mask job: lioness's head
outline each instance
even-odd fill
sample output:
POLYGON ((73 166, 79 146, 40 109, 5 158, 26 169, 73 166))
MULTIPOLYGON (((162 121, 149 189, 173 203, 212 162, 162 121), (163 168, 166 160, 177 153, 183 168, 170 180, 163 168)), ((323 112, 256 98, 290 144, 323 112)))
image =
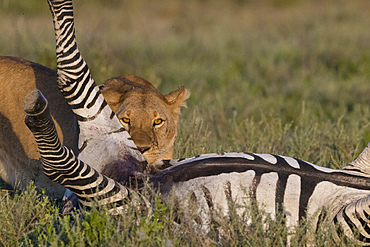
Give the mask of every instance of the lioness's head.
POLYGON ((151 83, 139 77, 132 75, 126 75, 107 80, 101 87, 101 91, 104 97, 111 108, 116 114, 122 124, 129 133, 139 150, 145 157, 151 167, 151 172, 156 172, 155 161, 173 158, 174 145, 181 106, 186 107, 185 100, 190 96, 190 92, 186 88, 182 87, 166 95, 162 95, 151 83))

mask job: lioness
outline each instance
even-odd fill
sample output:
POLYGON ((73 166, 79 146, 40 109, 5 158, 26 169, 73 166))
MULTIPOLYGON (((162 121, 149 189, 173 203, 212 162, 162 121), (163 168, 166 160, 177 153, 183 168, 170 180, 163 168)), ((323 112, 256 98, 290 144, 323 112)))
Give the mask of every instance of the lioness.
MULTIPOLYGON (((12 186, 26 187, 30 180, 34 180, 36 185, 45 189, 47 194, 54 197, 61 198, 65 188, 52 182, 43 174, 39 159, 39 155, 36 144, 32 135, 27 129, 24 123, 23 101, 26 94, 35 88, 39 89, 49 101, 49 106, 59 135, 65 145, 71 148, 77 153, 78 133, 78 126, 74 115, 57 87, 55 71, 41 65, 20 58, 0 56, 0 96, 1 100, 0 109, 0 175, 3 180, 12 186)), ((159 93, 152 84, 141 78, 131 75, 126 75, 107 80, 100 88, 107 102, 118 116, 123 125, 129 132, 137 146, 149 163, 149 172, 156 172, 159 168, 155 166, 157 160, 172 158, 174 145, 181 106, 185 106, 185 101, 191 93, 183 87, 166 95, 159 93)))

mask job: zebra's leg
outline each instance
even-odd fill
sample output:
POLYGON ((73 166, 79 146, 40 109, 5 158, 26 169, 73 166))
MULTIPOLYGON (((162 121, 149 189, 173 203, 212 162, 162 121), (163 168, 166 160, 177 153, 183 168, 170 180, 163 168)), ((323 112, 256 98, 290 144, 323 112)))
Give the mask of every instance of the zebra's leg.
MULTIPOLYGON (((72 0, 48 0, 53 19, 56 41, 58 85, 62 93, 72 108, 77 117, 80 129, 79 140, 79 158, 89 164, 100 172, 105 171, 113 171, 107 167, 118 161, 125 166, 141 172, 146 169, 146 163, 144 158, 135 145, 128 133, 123 127, 114 113, 107 104, 98 87, 91 76, 89 69, 78 49, 75 35, 72 0)), ((121 173, 116 168, 114 173, 108 175, 114 178, 121 173)))
MULTIPOLYGON (((79 158, 90 165, 98 171, 118 180, 123 176, 127 169, 141 172, 146 170, 146 163, 142 155, 137 149, 134 143, 128 133, 123 127, 113 112, 107 104, 98 87, 91 76, 89 69, 78 49, 75 35, 72 0, 48 0, 53 19, 56 41, 57 68, 58 78, 58 85, 62 93, 76 115, 79 125, 79 158)), ((67 190, 63 199, 67 207, 77 199, 67 190)))
POLYGON ((148 201, 139 194, 119 184, 113 180, 101 174, 91 167, 78 159, 74 154, 72 150, 62 145, 57 135, 54 123, 49 112, 46 100, 39 90, 35 89, 25 97, 25 101, 24 110, 27 115, 25 121, 26 124, 33 134, 35 138, 40 154, 45 174, 52 180, 64 186, 72 191, 77 196, 80 203, 87 208, 94 206, 103 207, 107 207, 112 213, 120 213, 121 209, 124 209, 126 204, 133 204, 137 206, 142 206, 149 207, 148 201))

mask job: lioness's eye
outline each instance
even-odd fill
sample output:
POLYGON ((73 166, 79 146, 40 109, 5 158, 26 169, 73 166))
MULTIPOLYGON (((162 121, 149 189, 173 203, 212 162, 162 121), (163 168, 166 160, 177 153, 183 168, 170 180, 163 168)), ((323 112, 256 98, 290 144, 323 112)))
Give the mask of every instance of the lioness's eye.
POLYGON ((164 120, 159 118, 157 119, 155 119, 153 123, 153 126, 157 126, 163 123, 164 120))
POLYGON ((130 124, 130 119, 125 117, 121 119, 122 122, 126 124, 130 124))

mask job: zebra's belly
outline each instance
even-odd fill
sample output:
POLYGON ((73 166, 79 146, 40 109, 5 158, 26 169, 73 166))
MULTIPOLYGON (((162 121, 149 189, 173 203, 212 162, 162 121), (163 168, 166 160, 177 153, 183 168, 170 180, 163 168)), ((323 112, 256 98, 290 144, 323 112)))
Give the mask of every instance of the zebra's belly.
POLYGON ((266 212, 271 214, 273 218, 278 210, 277 207, 284 205, 288 225, 293 225, 298 222, 299 214, 300 182, 300 176, 293 174, 289 176, 283 189, 278 183, 279 177, 278 172, 270 172, 259 175, 252 169, 242 173, 235 172, 212 176, 196 178, 188 181, 177 183, 174 189, 174 196, 179 205, 185 208, 190 208, 196 211, 195 213, 201 216, 202 224, 207 224, 215 215, 224 216, 228 213, 231 200, 236 207, 236 211, 240 216, 251 204, 251 199, 257 201, 258 208, 266 212), (190 205, 197 205, 196 209, 190 205), (281 197, 281 191, 283 191, 283 197, 281 197))

